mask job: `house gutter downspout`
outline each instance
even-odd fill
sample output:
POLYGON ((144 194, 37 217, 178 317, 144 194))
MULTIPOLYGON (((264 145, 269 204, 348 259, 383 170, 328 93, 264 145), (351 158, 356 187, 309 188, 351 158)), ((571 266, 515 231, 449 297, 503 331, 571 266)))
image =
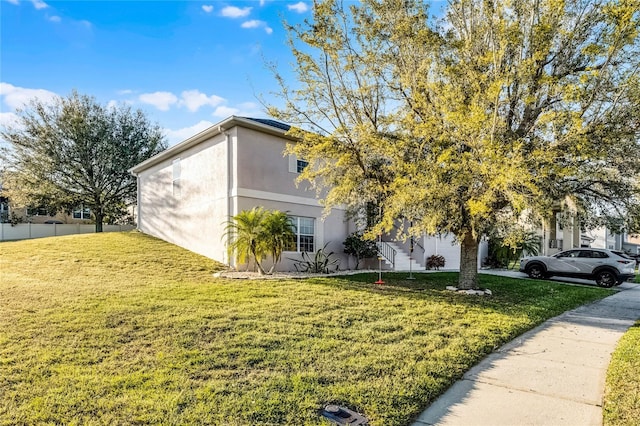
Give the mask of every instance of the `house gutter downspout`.
MULTIPOLYGON (((232 147, 230 135, 222 126, 218 126, 218 132, 224 134, 227 154, 227 186, 226 207, 227 211, 226 218, 228 224, 231 220, 232 216, 232 191, 233 187, 232 182, 232 168, 233 164, 231 152, 232 147)), ((222 259, 227 259, 228 264, 231 268, 233 262, 229 254, 228 247, 231 235, 230 230, 227 230, 227 233, 225 241, 225 248, 222 259)))
POLYGON ((136 225, 136 230, 141 231, 140 227, 141 217, 141 191, 140 178, 138 174, 135 174, 136 180, 137 189, 136 202, 136 217, 134 218, 136 225))

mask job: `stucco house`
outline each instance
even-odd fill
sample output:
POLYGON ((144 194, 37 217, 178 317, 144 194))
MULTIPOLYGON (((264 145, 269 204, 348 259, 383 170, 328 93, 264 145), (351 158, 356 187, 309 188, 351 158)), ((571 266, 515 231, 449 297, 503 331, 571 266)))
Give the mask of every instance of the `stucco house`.
MULTIPOLYGON (((273 120, 232 116, 139 164, 130 170, 137 177, 138 189, 137 217, 139 230, 221 262, 235 266, 233 259, 229 259, 226 248, 225 227, 228 220, 240 212, 257 206, 286 212, 293 220, 296 230, 296 251, 285 252, 279 270, 294 270, 294 261, 304 251, 313 252, 327 245, 327 250, 335 252, 340 259, 340 269, 349 268, 349 259, 343 252, 345 238, 357 228, 347 217, 345 209, 335 208, 326 216, 313 190, 304 184, 296 185, 296 178, 307 163, 292 156, 283 154, 287 143, 296 143, 286 134, 290 126, 273 120)), ((386 268, 399 270, 424 269, 425 258, 433 254, 442 254, 446 260, 446 270, 459 268, 459 246, 449 237, 425 237, 415 240, 412 264, 410 264, 410 242, 392 241, 392 237, 385 237, 384 248, 392 252, 394 262, 386 261, 386 268)), ((479 263, 486 255, 486 245, 482 245, 479 255, 479 263)))
POLYGON ((306 163, 282 154, 287 144, 294 141, 286 135, 289 126, 272 120, 238 117, 232 116, 130 169, 138 181, 138 229, 144 232, 221 262, 233 265, 233 259, 229 259, 226 247, 225 228, 227 221, 240 212, 258 206, 287 212, 296 226, 296 252, 285 252, 280 266, 282 270, 293 270, 293 262, 288 258, 297 258, 302 251, 313 252, 328 244, 327 248, 341 256, 343 265, 347 260, 343 252, 342 243, 348 234, 354 231, 353 224, 346 219, 344 209, 334 209, 323 220, 323 208, 318 201, 313 190, 304 185, 296 186, 295 179, 306 163))

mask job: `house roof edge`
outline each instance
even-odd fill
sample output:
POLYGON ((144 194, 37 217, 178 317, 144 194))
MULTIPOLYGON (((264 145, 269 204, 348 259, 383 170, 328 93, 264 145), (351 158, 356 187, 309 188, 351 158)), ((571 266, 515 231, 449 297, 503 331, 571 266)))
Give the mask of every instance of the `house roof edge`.
POLYGON ((272 125, 264 124, 265 120, 259 121, 253 118, 233 116, 233 115, 225 119, 190 137, 185 140, 174 145, 129 169, 129 172, 135 175, 180 153, 236 126, 253 129, 295 141, 295 138, 286 135, 287 131, 280 127, 275 127, 272 125))

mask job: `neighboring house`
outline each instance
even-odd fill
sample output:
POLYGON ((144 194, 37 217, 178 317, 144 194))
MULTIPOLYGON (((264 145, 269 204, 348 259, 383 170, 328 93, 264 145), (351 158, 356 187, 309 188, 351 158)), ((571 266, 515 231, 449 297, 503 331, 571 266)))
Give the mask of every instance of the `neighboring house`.
MULTIPOLYGON (((144 232, 221 262, 235 266, 233 259, 228 258, 225 230, 226 223, 239 212, 258 206, 285 212, 292 218, 296 227, 296 250, 284 253, 279 270, 293 270, 294 262, 290 259, 299 259, 303 251, 313 252, 325 246, 341 258, 340 269, 348 269, 349 261, 344 252, 343 242, 350 233, 356 230, 355 224, 346 218, 346 210, 334 207, 326 216, 314 190, 304 184, 296 185, 296 178, 307 163, 291 155, 283 155, 287 143, 296 143, 287 133, 289 126, 273 120, 232 116, 143 162, 129 170, 138 178, 138 230, 144 232)), ((411 267, 424 268, 424 258, 433 254, 446 253, 446 270, 459 268, 459 246, 453 245, 451 238, 424 238, 416 240, 414 255, 419 260, 411 267)), ((409 269, 409 242, 396 242, 393 246, 384 245, 386 249, 395 249, 395 270, 409 269)), ((479 262, 486 254, 486 247, 479 255, 479 262)))
POLYGON ((630 235, 625 233, 623 237, 622 248, 625 251, 631 254, 640 254, 640 235, 630 235))
POLYGON ((538 233, 542 238, 542 249, 540 254, 547 255, 552 255, 561 251, 583 247, 602 248, 614 250, 624 250, 633 253, 640 253, 640 240, 634 243, 634 239, 627 234, 617 234, 604 227, 597 228, 592 230, 582 230, 578 218, 577 214, 571 212, 571 208, 566 208, 558 207, 549 218, 545 221, 542 229, 538 229, 538 233))
POLYGON ((9 223, 13 217, 17 218, 21 223, 44 224, 50 223, 67 224, 88 224, 92 223, 91 213, 90 209, 80 206, 72 211, 71 213, 59 212, 54 215, 50 215, 46 208, 35 208, 12 206, 9 200, 4 197, 4 203, 0 198, 0 223, 9 223))

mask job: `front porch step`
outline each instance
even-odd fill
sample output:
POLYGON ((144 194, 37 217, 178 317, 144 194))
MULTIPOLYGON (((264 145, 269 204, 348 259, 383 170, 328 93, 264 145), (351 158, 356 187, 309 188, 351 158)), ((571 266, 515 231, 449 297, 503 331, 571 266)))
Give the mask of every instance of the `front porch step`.
MULTIPOLYGON (((411 270, 415 271, 424 269, 416 260, 411 258, 409 254, 404 251, 400 246, 392 242, 386 241, 386 243, 390 246, 396 251, 395 260, 394 271, 407 271, 411 270)), ((391 263, 385 260, 386 265, 391 263)))

